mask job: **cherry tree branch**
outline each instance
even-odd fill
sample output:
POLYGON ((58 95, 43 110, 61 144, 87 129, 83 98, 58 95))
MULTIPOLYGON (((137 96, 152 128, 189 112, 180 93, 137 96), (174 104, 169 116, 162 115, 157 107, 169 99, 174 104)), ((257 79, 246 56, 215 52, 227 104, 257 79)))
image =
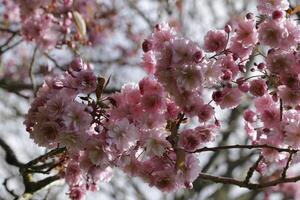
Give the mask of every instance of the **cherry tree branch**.
POLYGON ((231 178, 225 177, 215 176, 204 173, 200 173, 198 177, 203 180, 206 180, 211 181, 216 183, 229 184, 235 185, 237 186, 256 190, 278 185, 279 184, 287 183, 292 182, 296 182, 300 180, 300 176, 296 176, 287 178, 283 178, 281 177, 271 181, 260 183, 252 183, 239 180, 231 178))
POLYGON ((22 167, 25 165, 19 161, 16 156, 14 152, 8 144, 7 145, 1 137, 0 139, 0 145, 5 152, 6 153, 5 157, 5 161, 9 164, 17 167, 22 167))
POLYGON ((259 162, 264 158, 262 157, 264 156, 260 155, 256 162, 250 167, 248 171, 245 179, 244 182, 249 183, 251 178, 252 177, 254 172, 257 168, 259 164, 259 162))
POLYGON ((220 146, 214 147, 204 147, 200 149, 190 152, 188 153, 198 153, 202 152, 213 151, 213 152, 218 151, 232 149, 262 149, 264 148, 271 149, 275 150, 279 152, 286 152, 294 154, 295 153, 299 151, 300 150, 295 149, 285 148, 281 148, 265 144, 249 145, 243 145, 237 144, 235 145, 220 146))

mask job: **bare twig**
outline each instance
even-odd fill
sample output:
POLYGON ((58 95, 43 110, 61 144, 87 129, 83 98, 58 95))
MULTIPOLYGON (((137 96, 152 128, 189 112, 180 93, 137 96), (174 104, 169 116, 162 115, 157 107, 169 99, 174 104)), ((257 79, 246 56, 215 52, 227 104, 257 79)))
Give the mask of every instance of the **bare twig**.
POLYGON ((230 184, 250 189, 261 189, 273 186, 284 183, 295 182, 299 181, 300 180, 300 176, 296 176, 282 179, 281 177, 274 180, 262 183, 249 183, 251 182, 246 183, 245 181, 241 181, 236 179, 225 177, 214 176, 204 173, 200 173, 198 177, 203 180, 213 181, 213 182, 217 183, 230 184))
POLYGON ((128 0, 128 5, 140 15, 148 25, 150 29, 151 28, 152 29, 154 24, 144 13, 144 12, 139 9, 136 4, 138 3, 131 0, 128 0))
POLYGON ((291 163, 294 153, 292 152, 290 152, 289 157, 286 164, 285 168, 283 169, 282 176, 281 174, 282 179, 286 178, 287 171, 291 163))
POLYGON ((52 57, 47 53, 44 53, 44 54, 49 60, 53 62, 53 63, 56 67, 57 68, 63 71, 66 71, 65 67, 58 64, 58 62, 52 57))
POLYGON ((36 46, 33 53, 31 61, 29 67, 29 73, 28 71, 30 79, 32 84, 32 88, 34 92, 35 94, 36 92, 37 86, 36 86, 34 74, 33 67, 35 61, 35 57, 37 52, 37 48, 38 50, 37 46, 36 46))
POLYGON ((16 198, 18 198, 18 195, 15 194, 14 191, 8 188, 8 184, 9 178, 6 178, 3 183, 3 185, 6 191, 11 195, 16 198))
POLYGON ((5 160, 8 164, 18 167, 22 167, 24 164, 19 161, 16 156, 14 152, 10 147, 10 146, 6 144, 2 138, 0 138, 0 145, 4 150, 6 154, 5 156, 5 160))
POLYGON ((281 152, 295 153, 299 151, 300 150, 295 149, 285 148, 281 148, 265 144, 251 145, 240 145, 238 144, 236 145, 219 146, 215 147, 204 147, 202 148, 188 153, 197 153, 211 151, 215 152, 216 151, 232 149, 264 149, 264 148, 276 150, 276 151, 281 152))
POLYGON ((49 158, 62 153, 66 151, 66 148, 64 147, 62 148, 58 148, 54 149, 47 153, 36 158, 29 162, 24 165, 27 167, 32 166, 36 164, 49 158))
POLYGON ((244 181, 245 183, 249 183, 250 180, 253 175, 254 172, 257 167, 258 167, 259 163, 263 158, 263 157, 264 156, 260 155, 256 162, 250 167, 247 173, 246 177, 244 181))

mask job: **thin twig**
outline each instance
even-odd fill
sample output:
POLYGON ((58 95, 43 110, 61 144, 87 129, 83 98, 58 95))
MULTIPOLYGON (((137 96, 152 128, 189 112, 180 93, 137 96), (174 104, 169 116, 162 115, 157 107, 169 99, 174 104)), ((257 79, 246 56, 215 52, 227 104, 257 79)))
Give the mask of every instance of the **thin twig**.
POLYGON ((4 49, 0 51, 0 55, 1 55, 7 51, 17 46, 23 42, 23 39, 20 39, 20 40, 10 46, 9 46, 4 49))
POLYGON ((294 153, 290 153, 289 156, 289 157, 286 164, 285 168, 283 169, 282 176, 281 174, 282 179, 286 178, 287 171, 291 163, 294 153))
POLYGON ((35 95, 36 94, 37 88, 35 81, 33 66, 34 66, 35 58, 37 51, 38 47, 37 49, 37 46, 36 46, 33 53, 30 65, 29 66, 29 76, 32 84, 32 88, 35 95))
POLYGON ((299 150, 287 148, 281 148, 265 144, 251 145, 240 145, 238 144, 236 145, 219 146, 215 147, 204 147, 200 149, 190 152, 188 153, 197 153, 211 151, 215 152, 216 151, 232 149, 262 149, 264 148, 276 150, 276 151, 281 152, 295 153, 299 151, 299 150))
POLYGON ((264 158, 262 157, 264 156, 260 155, 256 162, 250 167, 248 171, 245 179, 244 182, 249 183, 250 180, 253 175, 254 172, 259 164, 259 162, 264 158))
POLYGON ((144 11, 142 11, 136 6, 137 2, 132 2, 134 1, 129 0, 128 3, 130 7, 134 10, 141 16, 151 29, 153 28, 153 24, 155 24, 142 12, 144 11))
POLYGON ((67 71, 66 70, 63 66, 59 65, 57 61, 47 53, 44 53, 45 56, 51 61, 52 61, 55 66, 59 69, 63 71, 67 71))
POLYGON ((5 156, 5 160, 8 164, 18 167, 22 167, 24 164, 19 161, 16 156, 14 152, 10 147, 10 146, 6 144, 2 138, 0 138, 0 145, 4 150, 6 154, 5 156))
POLYGON ((222 177, 210 175, 205 173, 200 173, 198 177, 203 180, 206 180, 211 181, 216 183, 229 184, 235 185, 241 187, 247 188, 250 189, 261 189, 273 186, 284 183, 295 182, 299 181, 300 180, 300 176, 296 176, 282 179, 281 177, 274 180, 262 183, 246 183, 245 181, 241 181, 236 179, 226 177, 222 177))
POLYGON ((8 188, 8 182, 9 178, 6 178, 3 183, 3 185, 6 191, 11 195, 16 198, 18 198, 18 195, 15 194, 14 191, 8 188))
POLYGON ((26 167, 35 165, 36 164, 51 157, 55 155, 57 155, 64 152, 67 149, 64 147, 62 148, 58 148, 54 149, 47 153, 38 157, 35 159, 25 164, 26 167))

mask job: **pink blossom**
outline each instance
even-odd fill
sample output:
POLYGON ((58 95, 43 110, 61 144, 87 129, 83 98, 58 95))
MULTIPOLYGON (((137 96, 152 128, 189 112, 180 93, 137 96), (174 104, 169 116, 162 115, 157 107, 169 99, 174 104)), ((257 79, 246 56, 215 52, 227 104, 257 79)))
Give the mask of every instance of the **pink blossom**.
POLYGON ((279 46, 283 49, 289 50, 290 49, 296 49, 297 47, 297 45, 300 41, 300 26, 295 21, 291 19, 287 19, 285 22, 285 27, 287 31, 288 35, 282 42, 283 43, 279 46))
POLYGON ((244 115, 243 116, 246 121, 252 123, 256 121, 257 119, 257 115, 252 111, 248 109, 244 111, 244 115))
POLYGON ((274 108, 265 108, 265 109, 262 113, 261 119, 264 123, 264 127, 271 128, 278 128, 279 125, 280 127, 280 111, 278 109, 274 108))
POLYGON ((298 90, 293 90, 285 86, 279 86, 278 89, 278 94, 280 98, 281 98, 285 105, 295 106, 300 104, 300 95, 298 90))
POLYGON ((59 32, 57 26, 55 29, 54 16, 50 14, 46 14, 44 15, 40 13, 36 12, 36 13, 25 20, 22 24, 22 34, 26 40, 31 41, 36 41, 38 45, 40 45, 42 49, 46 50, 54 47, 56 44, 58 40, 58 36, 59 32))
POLYGON ((142 65, 146 71, 147 72, 150 74, 154 74, 156 70, 155 68, 156 64, 156 62, 157 62, 155 57, 153 53, 153 51, 149 51, 149 52, 143 54, 142 63, 142 65))
POLYGON ((197 132, 199 137, 200 137, 201 141, 204 143, 210 142, 214 140, 216 134, 217 126, 213 125, 209 125, 205 126, 199 126, 195 128, 195 132, 197 132))
POLYGON ((111 146, 115 146, 118 150, 122 151, 126 151, 127 150, 134 145, 135 145, 136 141, 138 138, 138 131, 136 127, 132 124, 129 123, 128 119, 124 118, 120 120, 113 123, 108 126, 108 133, 109 139, 108 139, 111 146))
MULTIPOLYGON (((128 104, 138 104, 140 101, 141 97, 141 93, 137 86, 137 85, 129 83, 124 85, 123 85, 121 89, 121 93, 120 94, 116 94, 111 97, 116 101, 116 105, 119 106, 125 105, 128 104)), ((152 87, 155 87, 159 85, 156 85, 152 87)), ((156 84, 153 82, 151 82, 152 85, 152 83, 156 84)), ((146 81, 146 79, 145 78, 145 83, 146 81)), ((147 80, 151 80, 149 79, 147 79, 147 80)), ((144 86, 139 86, 142 87, 144 86)), ((150 83, 149 84, 150 86, 150 83)))
POLYGON ((79 134, 81 133, 75 132, 68 132, 62 129, 58 136, 58 140, 60 145, 68 147, 71 150, 69 151, 75 150, 73 151, 78 151, 79 149, 83 149, 84 147, 84 143, 82 138, 83 136, 79 134))
POLYGON ((159 128, 165 125, 166 124, 164 116, 161 112, 151 112, 144 110, 135 121, 136 121, 137 126, 142 129, 150 129, 159 128))
POLYGON ((219 62, 208 61, 208 62, 204 64, 203 69, 202 67, 203 72, 204 86, 208 86, 209 87, 213 85, 218 83, 221 79, 222 71, 221 71, 222 69, 219 64, 219 62))
POLYGON ((222 68, 223 74, 225 71, 229 71, 231 73, 231 77, 228 81, 232 80, 231 79, 236 77, 239 71, 238 65, 237 65, 233 59, 233 55, 231 54, 227 54, 229 55, 222 56, 217 60, 219 61, 217 61, 220 68, 222 68))
POLYGON ((296 58, 292 51, 288 51, 276 50, 275 52, 269 53, 266 60, 267 62, 266 64, 268 69, 273 73, 277 74, 281 74, 289 72, 291 72, 291 68, 292 70, 296 59, 296 58))
POLYGON ((101 168, 95 166, 91 168, 88 173, 89 173, 89 175, 93 180, 93 182, 99 182, 97 181, 105 182, 109 182, 111 179, 113 175, 113 169, 110 167, 106 167, 104 170, 101 168))
POLYGON ((283 21, 271 20, 266 20, 266 21, 259 25, 259 26, 258 30, 260 43, 264 45, 267 45, 274 48, 280 48, 285 39, 288 35, 288 33, 285 27, 285 25, 283 21))
MULTIPOLYGON (((154 78, 146 77, 139 82, 139 86, 140 92, 142 95, 147 94, 155 94, 162 95, 163 93, 163 89, 160 83, 155 80, 154 78)), ((135 102, 137 102, 136 100, 135 102)))
MULTIPOLYGON (((105 168, 109 165, 109 160, 107 154, 107 152, 105 152, 104 147, 99 144, 95 144, 95 142, 94 142, 89 143, 94 145, 92 146, 90 146, 87 150, 86 152, 87 158, 88 159, 86 164, 85 170, 91 169, 89 168, 93 166, 90 164, 97 165, 98 167, 105 168), (90 162, 92 163, 89 163, 90 162)), ((84 162, 84 160, 82 160, 82 165, 84 162)))
POLYGON ((81 104, 73 102, 74 103, 69 104, 67 108, 65 109, 68 111, 63 117, 65 125, 72 130, 80 131, 85 130, 87 130, 91 123, 92 119, 92 117, 86 112, 85 111, 85 106, 81 104))
POLYGON ((250 82, 250 86, 249 90, 252 95, 257 96, 262 96, 266 93, 268 88, 264 80, 259 79, 255 79, 257 80, 254 80, 250 82))
MULTIPOLYGON (((280 79, 282 83, 283 84, 287 87, 291 89, 292 90, 299 90, 300 88, 300 78, 299 74, 293 71, 289 71, 292 73, 281 73, 280 75, 280 79)), ((279 87, 278 89, 280 90, 279 87)))
POLYGON ((227 33, 223 30, 211 30, 210 32, 209 30, 205 36, 204 41, 204 47, 206 51, 211 52, 219 52, 225 49, 227 44, 227 33))
POLYGON ((48 101, 46 105, 47 109, 48 115, 54 118, 55 119, 61 117, 62 117, 66 110, 65 110, 68 104, 69 99, 63 96, 63 94, 58 94, 56 95, 48 101))
POLYGON ((285 135, 284 133, 285 138, 284 142, 294 148, 300 148, 300 123, 299 125, 300 120, 300 116, 299 111, 291 110, 284 113, 283 120, 285 123, 284 127, 285 135))
POLYGON ((155 70, 167 70, 175 66, 171 66, 172 62, 172 49, 170 45, 168 44, 164 46, 159 50, 159 53, 156 60, 157 60, 156 67, 157 69, 155 70))
POLYGON ((197 115, 199 119, 199 121, 204 122, 209 121, 207 120, 211 119, 214 114, 214 108, 211 106, 207 104, 202 106, 201 106, 198 111, 198 115, 197 115))
POLYGON ((286 10, 289 8, 289 2, 286 0, 258 0, 258 4, 257 8, 260 14, 272 15, 273 12, 277 10, 285 11, 286 10))
POLYGON ((248 58, 251 54, 253 50, 253 47, 251 46, 247 47, 243 47, 245 46, 240 42, 237 39, 237 37, 232 37, 231 39, 230 48, 229 46, 230 51, 236 55, 241 59, 243 59, 248 58))
POLYGON ((182 66, 182 68, 178 68, 176 72, 177 79, 177 83, 180 88, 184 88, 184 90, 191 91, 195 90, 200 89, 202 88, 203 78, 202 71, 200 67, 201 66, 193 65, 184 65, 186 66, 182 66))
POLYGON ((142 134, 141 145, 145 150, 145 155, 150 156, 157 156, 161 157, 167 150, 168 149, 172 147, 170 143, 165 139, 166 137, 166 133, 165 135, 164 130, 155 129, 149 131, 143 135, 142 134))
POLYGON ((141 104, 144 110, 154 112, 158 112, 164 110, 165 110, 166 106, 165 102, 164 97, 157 94, 146 94, 142 96, 141 100, 141 104))
POLYGON ((182 132, 181 132, 179 137, 179 141, 178 145, 185 150, 191 152, 197 149, 202 145, 202 141, 197 132, 192 129, 187 129, 182 132))
POLYGON ((65 177, 64 177, 69 184, 71 185, 75 185, 79 183, 81 172, 79 164, 75 161, 71 162, 68 163, 66 170, 65 177))
POLYGON ((170 47, 172 50, 172 64, 181 64, 190 62, 194 60, 193 58, 194 54, 200 50, 196 43, 193 42, 189 40, 182 38, 177 38, 173 40, 172 39, 170 43, 170 47))
POLYGON ((29 16, 33 14, 36 9, 42 6, 46 5, 50 3, 50 0, 17 0, 17 2, 20 6, 20 9, 21 17, 24 19, 29 16))
POLYGON ((237 88, 224 88, 222 92, 222 97, 220 102, 216 102, 222 109, 227 108, 232 108, 236 107, 240 103, 242 95, 241 91, 237 88))
POLYGON ((166 170, 168 169, 156 172, 155 173, 153 183, 157 188, 164 192, 170 192, 174 191, 178 189, 178 185, 175 174, 172 170, 166 170))
POLYGON ((33 128, 33 130, 30 135, 38 145, 49 147, 51 147, 55 146, 58 133, 59 133, 59 129, 60 129, 57 123, 55 122, 50 121, 44 123, 35 125, 33 128))
POLYGON ((4 8, 5 6, 3 16, 4 16, 4 20, 9 22, 18 23, 20 20, 20 8, 16 2, 12 0, 4 0, 2 1, 4 8))
POLYGON ((157 25, 155 30, 153 34, 151 36, 149 40, 150 41, 151 41, 153 45, 153 49, 158 50, 160 50, 166 42, 170 41, 175 38, 176 34, 175 30, 172 28, 166 23, 162 23, 157 25))
POLYGON ((70 192, 69 195, 72 200, 83 200, 85 195, 86 191, 84 186, 75 186, 70 188, 70 192))
POLYGON ((179 178, 188 189, 191 189, 190 185, 191 186, 194 180, 196 180, 196 179, 201 171, 199 164, 199 160, 193 155, 191 154, 187 154, 185 158, 185 161, 181 171, 180 169, 179 172, 179 178))
POLYGON ((262 97, 256 98, 254 101, 255 106, 258 113, 263 113, 265 110, 270 108, 275 109, 273 108, 278 108, 278 105, 275 103, 270 95, 265 95, 262 97))
POLYGON ((96 76, 94 74, 91 70, 83 70, 79 72, 78 72, 74 78, 70 78, 69 83, 71 87, 76 89, 83 93, 87 94, 90 93, 94 92, 96 88, 97 80, 96 76))
POLYGON ((249 122, 246 122, 244 128, 245 129, 248 136, 251 141, 256 141, 258 139, 257 134, 257 133, 253 127, 249 122))
POLYGON ((242 44, 244 46, 242 47, 248 48, 254 46, 258 41, 258 34, 256 29, 255 26, 256 25, 254 20, 239 20, 237 24, 238 25, 236 33, 236 41, 242 44))
POLYGON ((179 113, 180 113, 180 108, 174 103, 176 102, 169 101, 171 102, 167 102, 167 109, 165 114, 166 116, 164 117, 168 120, 172 120, 176 119, 179 113))

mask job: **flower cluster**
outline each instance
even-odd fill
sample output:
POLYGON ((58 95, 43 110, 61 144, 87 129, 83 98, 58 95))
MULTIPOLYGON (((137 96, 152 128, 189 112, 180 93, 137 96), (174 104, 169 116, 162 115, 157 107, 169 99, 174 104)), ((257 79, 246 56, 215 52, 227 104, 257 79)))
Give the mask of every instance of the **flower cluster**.
POLYGON ((75 59, 70 65, 68 71, 61 77, 48 78, 39 92, 28 113, 25 123, 31 138, 38 144, 47 148, 66 147, 67 151, 67 158, 64 163, 65 169, 60 172, 70 186, 70 196, 74 199, 78 199, 87 190, 95 190, 97 181, 110 180, 112 167, 118 167, 130 175, 140 177, 153 186, 157 187, 163 191, 172 191, 184 187, 190 188, 200 171, 198 159, 190 152, 213 140, 217 126, 213 124, 199 126, 194 129, 179 130, 179 125, 176 121, 185 119, 180 108, 169 96, 164 87, 153 77, 147 77, 140 81, 138 86, 131 84, 124 85, 121 92, 102 99, 99 96, 100 78, 95 77, 90 66, 85 64, 79 59, 75 59), (96 92, 97 100, 93 100, 90 95, 96 92))
MULTIPOLYGON (((253 144, 266 144, 281 148, 290 148, 299 149, 300 145, 299 136, 299 122, 300 118, 299 105, 300 102, 299 89, 299 56, 297 49, 300 38, 300 28, 298 24, 283 11, 288 8, 288 1, 273 1, 273 3, 262 3, 265 1, 260 1, 258 8, 259 12, 264 16, 264 20, 259 23, 258 28, 258 35, 260 43, 268 48, 268 52, 265 57, 265 61, 256 65, 257 71, 260 74, 258 79, 252 81, 249 89, 251 94, 256 98, 254 99, 255 111, 248 109, 244 112, 245 128, 253 144)), ((268 149, 261 151, 265 161, 261 163, 261 172, 267 173, 267 167, 276 163, 278 168, 283 168, 290 154, 268 149)))
POLYGON ((19 0, 15 1, 11 0, 3 0, 3 4, 5 8, 4 18, 9 26, 10 23, 21 23, 21 31, 23 38, 27 41, 34 41, 43 50, 47 50, 52 49, 57 46, 66 44, 72 48, 75 46, 76 40, 84 44, 96 44, 102 41, 105 36, 105 29, 113 30, 115 11, 113 7, 105 5, 105 3, 98 3, 93 0, 88 1, 84 0, 72 1, 74 0, 62 0, 64 1, 56 0, 53 1, 49 0, 19 0), (103 13, 103 16, 99 16, 96 11, 103 13))
MULTIPOLYGON (((230 109, 237 107, 246 97, 253 99, 255 110, 247 109, 244 113, 246 131, 253 145, 269 145, 274 147, 262 149, 263 161, 258 163, 257 170, 264 175, 270 165, 277 164, 277 168, 283 169, 291 156, 286 152, 280 152, 275 148, 300 148, 300 97, 299 56, 297 49, 300 38, 300 28, 285 11, 288 5, 287 1, 260 1, 258 7, 259 13, 265 16, 256 21, 252 13, 247 14, 245 18, 236 20, 233 24, 227 25, 221 30, 209 30, 204 38, 203 47, 179 34, 167 24, 156 25, 154 31, 142 44, 143 54, 142 65, 149 74, 137 84, 125 84, 120 92, 107 96, 102 95, 105 86, 103 79, 95 76, 90 66, 77 59, 73 61, 64 75, 47 79, 31 106, 25 122, 28 131, 35 142, 44 147, 66 147, 66 157, 61 174, 70 186, 70 198, 80 200, 86 190, 97 190, 97 181, 108 181, 112 174, 112 167, 118 167, 131 176, 136 176, 163 191, 173 191, 182 188, 190 188, 200 171, 199 161, 194 153, 209 142, 214 140, 221 123, 215 116, 215 108, 230 109), (192 119, 198 119, 196 126, 180 126, 192 119), (251 64, 250 60, 255 59, 256 55, 262 57, 263 62, 251 64), (264 47, 268 50, 267 56, 262 52, 264 47), (206 99, 208 91, 213 95, 206 99)), ((33 18, 27 22, 35 26, 47 26, 53 31, 52 17, 48 15, 37 15, 36 12, 28 16, 33 18)), ((44 1, 31 7, 21 6, 22 13, 50 3, 44 1)), ((47 29, 28 29, 28 37, 39 38, 40 36, 32 37, 39 31, 47 31, 47 29)), ((22 21, 25 15, 21 13, 22 21)))

